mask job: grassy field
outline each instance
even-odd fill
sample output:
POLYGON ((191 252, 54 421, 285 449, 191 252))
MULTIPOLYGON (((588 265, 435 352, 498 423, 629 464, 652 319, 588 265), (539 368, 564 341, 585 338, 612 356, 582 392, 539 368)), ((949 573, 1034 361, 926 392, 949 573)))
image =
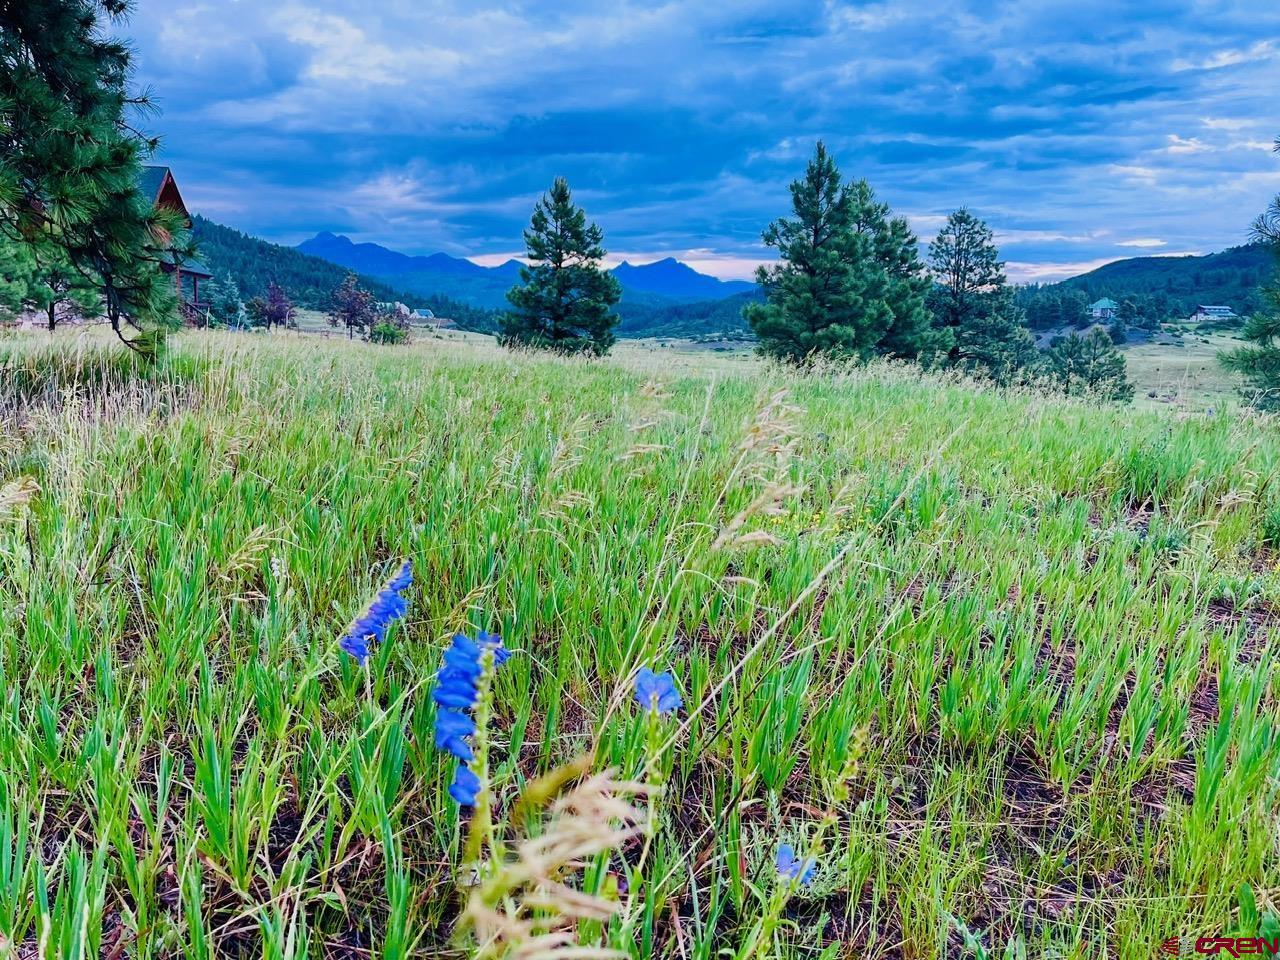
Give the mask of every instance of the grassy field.
POLYGON ((637 957, 1152 958, 1167 937, 1271 930, 1280 742, 1271 636, 1280 617, 1276 564, 1261 531, 1275 529, 1280 441, 1271 422, 1080 404, 983 390, 883 365, 843 374, 796 376, 730 358, 698 358, 633 344, 602 364, 522 358, 458 335, 391 349, 317 338, 183 334, 158 370, 134 370, 91 336, 0 340, 0 677, 0 956, 240 957, 589 956, 606 947, 637 957), (477 710, 494 806, 468 819, 448 793, 455 763, 435 745, 435 676, 454 631, 498 631, 512 653, 477 710), (363 667, 338 646, 344 631, 404 559, 414 563, 407 610, 363 667), (671 715, 645 712, 630 695, 643 666, 672 673, 684 705, 671 715), (817 863, 811 882, 781 878, 774 858, 783 842, 817 863), (612 767, 616 781, 573 780, 612 767))
POLYGON ((1219 333, 1203 335, 1187 335, 1181 345, 1150 343, 1129 346, 1123 350, 1129 379, 1135 384, 1135 403, 1140 408, 1172 405, 1181 409, 1197 411, 1225 406, 1237 406, 1240 400, 1240 378, 1225 369, 1218 359, 1220 353, 1238 348, 1242 341, 1231 336, 1219 333))

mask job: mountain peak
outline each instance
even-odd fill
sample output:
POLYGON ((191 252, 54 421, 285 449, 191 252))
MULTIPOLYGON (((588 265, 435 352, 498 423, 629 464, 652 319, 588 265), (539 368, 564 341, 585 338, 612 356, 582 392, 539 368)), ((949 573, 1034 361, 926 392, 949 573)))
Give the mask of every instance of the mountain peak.
MULTIPOLYGON (((373 243, 357 243, 345 236, 323 231, 297 246, 300 251, 325 259, 365 275, 396 282, 409 291, 435 292, 481 306, 502 307, 507 289, 519 279, 522 264, 514 258, 491 268, 441 252, 428 255, 410 256, 373 243)), ((658 260, 638 265, 626 261, 611 271, 630 293, 662 296, 677 301, 720 300, 756 288, 748 281, 724 281, 701 273, 670 255, 658 260)))
POLYGON ((747 281, 724 281, 714 277, 702 274, 689 265, 671 256, 637 266, 625 261, 612 271, 627 289, 669 297, 679 300, 713 300, 722 299, 754 288, 754 284, 747 281))

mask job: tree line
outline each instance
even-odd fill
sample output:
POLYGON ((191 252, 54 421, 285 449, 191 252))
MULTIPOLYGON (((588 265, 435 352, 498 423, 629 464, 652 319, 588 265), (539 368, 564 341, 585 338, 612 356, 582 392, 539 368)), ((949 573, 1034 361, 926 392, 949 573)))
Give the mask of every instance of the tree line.
MULTIPOLYGON (((821 142, 802 176, 791 184, 791 213, 768 224, 762 237, 780 259, 757 273, 764 300, 748 302, 741 313, 765 356, 801 367, 819 360, 860 361, 879 356, 915 360, 930 368, 952 368, 1001 384, 1052 380, 1066 390, 1122 399, 1131 395, 1122 357, 1113 347, 1130 326, 1158 325, 1175 303, 1170 291, 1144 290, 1123 301, 1112 329, 1068 334, 1044 350, 1037 349, 1030 330, 1084 326, 1080 296, 1071 291, 1016 291, 1008 284, 991 229, 966 208, 953 213, 923 256, 909 224, 878 200, 866 180, 847 182, 821 142)), ((130 117, 149 103, 130 89, 131 53, 116 29, 129 6, 121 0, 26 0, 0 5, 0 292, 0 305, 41 311, 54 326, 61 310, 96 311, 133 349, 148 350, 159 338, 126 333, 175 326, 179 321, 176 287, 167 271, 193 257, 193 242, 180 213, 159 207, 138 190, 141 159, 155 150, 157 141, 138 132, 130 117)), ((621 285, 603 269, 603 233, 575 203, 562 177, 538 202, 524 237, 529 259, 496 326, 498 339, 508 347, 600 355, 616 340, 621 285)), ((1261 293, 1263 306, 1242 331, 1252 345, 1223 357, 1264 396, 1280 396, 1280 296, 1274 284, 1261 293)), ((245 300, 236 282, 224 273, 209 288, 213 318, 231 325, 289 326, 295 316, 294 302, 277 275, 250 280, 259 289, 245 300)), ((408 325, 368 307, 378 301, 358 278, 344 276, 327 297, 330 322, 369 339, 396 342, 408 325)), ((1275 205, 1254 226, 1259 243, 1280 243, 1280 212, 1275 205)), ((306 284, 297 295, 318 302, 322 288, 306 284)))
MULTIPOLYGON (((756 276, 764 301, 746 303, 742 314, 765 356, 800 367, 822 360, 857 361, 886 357, 917 361, 930 368, 954 368, 1001 385, 1048 380, 1067 392, 1124 400, 1133 397, 1124 362, 1108 332, 1070 333, 1042 351, 1035 347, 1024 306, 1007 280, 990 227, 965 208, 953 213, 921 259, 919 242, 905 218, 894 216, 865 180, 845 182, 832 155, 819 142, 803 176, 790 185, 792 216, 775 219, 763 232, 763 241, 780 253, 778 264, 759 268, 756 276)), ((603 268, 603 233, 573 201, 568 183, 560 177, 539 201, 524 236, 529 264, 508 296, 511 308, 500 320, 499 342, 513 348, 602 355, 614 344, 621 288, 603 268)))

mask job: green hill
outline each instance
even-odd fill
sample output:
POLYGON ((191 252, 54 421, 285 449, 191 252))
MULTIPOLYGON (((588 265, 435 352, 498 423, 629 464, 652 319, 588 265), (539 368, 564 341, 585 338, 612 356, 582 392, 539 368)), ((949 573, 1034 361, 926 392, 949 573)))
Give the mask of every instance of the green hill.
POLYGON ((1118 301, 1128 297, 1168 297, 1174 312, 1188 316, 1198 304, 1217 304, 1229 306, 1244 317, 1261 307, 1259 287, 1273 276, 1276 266, 1274 254, 1263 244, 1249 244, 1202 256, 1139 257, 1116 261, 1053 286, 1059 289, 1079 289, 1091 300, 1107 296, 1118 301))
MULTIPOLYGON (((263 295, 272 280, 282 286, 299 307, 318 310, 327 309, 331 293, 349 272, 346 268, 288 247, 262 240, 196 215, 193 219, 193 233, 203 262, 218 279, 228 274, 236 281, 244 298, 263 295)), ((382 301, 401 301, 413 307, 430 309, 438 316, 451 318, 465 329, 486 331, 494 328, 494 312, 458 302, 444 296, 407 293, 375 278, 361 275, 362 285, 382 301)))
POLYGON ((625 337, 648 337, 695 338, 724 334, 737 335, 749 334, 749 328, 742 315, 743 308, 749 303, 761 299, 763 295, 756 291, 750 291, 715 300, 702 300, 688 303, 676 302, 661 296, 647 296, 641 293, 629 292, 617 306, 621 319, 619 334, 625 337))

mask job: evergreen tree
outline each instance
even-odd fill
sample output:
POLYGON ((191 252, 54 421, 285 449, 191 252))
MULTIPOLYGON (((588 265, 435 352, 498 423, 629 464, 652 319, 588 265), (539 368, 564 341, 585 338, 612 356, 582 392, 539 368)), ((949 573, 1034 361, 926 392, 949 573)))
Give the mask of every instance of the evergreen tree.
POLYGON ((929 256, 939 289, 935 301, 935 315, 942 326, 957 329, 973 316, 988 309, 992 298, 1002 293, 1008 285, 990 227, 963 207, 949 216, 947 222, 929 247, 929 256))
POLYGON ((1141 315, 1137 305, 1132 299, 1125 299, 1119 305, 1112 321, 1108 327, 1108 332, 1115 344, 1122 345, 1127 342, 1129 329, 1141 324, 1141 315))
MULTIPOLYGON (((1227 367, 1243 374, 1247 384, 1248 402, 1259 409, 1280 410, 1280 193, 1267 209, 1254 223, 1254 233, 1257 240, 1270 245, 1276 254, 1277 269, 1270 283, 1264 287, 1263 294, 1266 306, 1248 319, 1240 335, 1250 344, 1220 356, 1227 367)), ((1280 154, 1280 137, 1276 142, 1276 152, 1280 154)))
POLYGON ((936 281, 933 298, 935 317, 943 329, 951 332, 954 337, 948 359, 951 364, 1006 384, 1013 380, 1018 370, 1034 356, 1034 346, 1022 315, 1008 286, 991 228, 963 208, 949 216, 947 223, 930 245, 929 253, 936 281))
POLYGON ((11 240, 62 248, 66 263, 85 281, 98 286, 110 325, 123 339, 122 324, 177 323, 175 290, 160 264, 190 255, 180 215, 157 208, 138 192, 139 157, 156 146, 133 132, 125 112, 146 104, 128 93, 129 47, 112 36, 128 5, 124 0, 3 0, 0 4, 0 210, 0 230, 11 240))
POLYGON ((1091 315, 1089 309, 1089 300, 1082 291, 1072 289, 1064 292, 1060 300, 1059 319, 1059 325, 1065 326, 1086 327, 1091 321, 1091 315))
POLYGON ((912 360, 933 347, 933 318, 926 306, 927 296, 932 284, 920 255, 918 240, 904 217, 892 217, 887 203, 877 203, 872 189, 865 179, 856 181, 851 192, 853 230, 870 239, 872 265, 863 262, 863 269, 877 269, 884 272, 883 303, 888 313, 888 327, 882 331, 874 347, 876 353, 912 360))
POLYGON ((246 306, 242 300, 238 285, 230 275, 224 275, 221 279, 215 278, 207 282, 205 288, 205 296, 208 302, 211 319, 213 323, 236 329, 244 327, 247 317, 246 306))
POLYGON ((565 178, 557 178, 535 207, 529 228, 523 234, 531 264, 520 269, 522 284, 512 288, 506 296, 513 308, 499 319, 499 342, 508 347, 532 347, 570 354, 577 353, 606 354, 616 340, 614 330, 620 319, 613 309, 621 297, 621 286, 615 277, 601 268, 600 261, 604 256, 603 234, 598 224, 588 224, 584 210, 573 203, 569 186, 565 178))
MULTIPOLYGON (((377 308, 374 296, 360 286, 359 277, 351 272, 333 293, 328 319, 331 326, 345 326, 350 340, 356 332, 362 335, 373 326, 377 318, 377 308)), ((265 301, 262 310, 262 318, 265 325, 267 316, 267 305, 265 301)))
POLYGON ((865 180, 845 185, 834 159, 820 141, 802 179, 790 184, 794 218, 780 218, 769 225, 762 235, 765 243, 779 250, 782 263, 756 272, 767 301, 748 304, 743 313, 759 340, 761 353, 798 364, 820 355, 849 359, 878 353, 914 357, 929 345, 931 328, 924 301, 929 284, 917 250, 916 240, 904 218, 892 218, 887 204, 878 203, 865 180))
POLYGON ((970 314, 955 331, 954 363, 957 367, 1007 386, 1016 380, 1019 372, 1036 357, 1035 343, 1011 294, 1006 291, 998 296, 990 298, 983 308, 970 314))
POLYGON ((44 243, 38 244, 9 240, 0 235, 0 308, 10 315, 26 312, 38 312, 44 315, 46 328, 51 332, 66 315, 91 316, 101 309, 101 300, 97 289, 68 262, 64 250, 56 245, 44 243))
POLYGON ((1070 395, 1090 397, 1096 399, 1127 401, 1133 398, 1134 387, 1126 378, 1126 361, 1105 331, 1099 327, 1085 335, 1071 334, 1056 341, 1044 354, 1041 365, 1044 375, 1070 395))
POLYGON ((31 288, 36 269, 33 252, 27 244, 9 242, 0 237, 0 318, 9 319, 31 308, 31 288))

